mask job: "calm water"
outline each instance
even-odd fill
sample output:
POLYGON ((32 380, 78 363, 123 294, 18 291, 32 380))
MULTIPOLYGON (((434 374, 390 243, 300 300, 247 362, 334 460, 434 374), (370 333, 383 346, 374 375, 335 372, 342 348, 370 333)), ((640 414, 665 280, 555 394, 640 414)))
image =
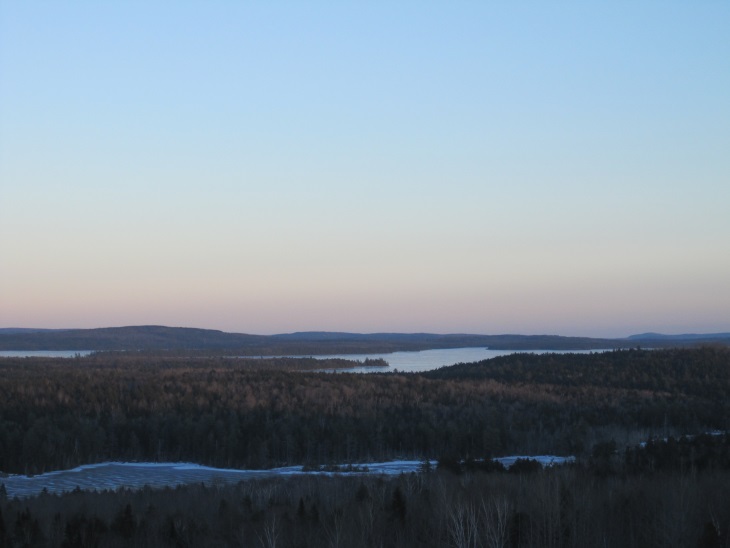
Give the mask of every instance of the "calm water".
MULTIPOLYGON (((400 372, 418 372, 427 371, 454 364, 474 362, 519 352, 542 353, 569 353, 564 351, 542 350, 526 351, 504 350, 490 350, 483 347, 466 347, 468 348, 437 349, 418 351, 407 351, 377 354, 356 354, 318 355, 310 356, 319 359, 338 358, 363 361, 367 358, 381 358, 388 362, 389 367, 361 367, 352 369, 340 370, 345 372, 362 373, 385 372, 391 372, 396 370, 400 372)), ((570 351, 576 353, 603 352, 601 350, 581 351, 570 351)))
MULTIPOLYGON (((483 347, 469 347, 465 348, 437 349, 418 351, 404 351, 389 353, 367 354, 348 354, 301 356, 286 356, 290 357, 311 357, 319 359, 336 358, 363 361, 368 358, 381 358, 388 362, 389 367, 360 367, 341 371, 356 373, 391 372, 396 370, 400 372, 421 372, 459 363, 468 363, 520 352, 543 353, 567 353, 563 351, 544 350, 526 351, 504 350, 490 350, 483 347)), ((72 358, 78 355, 83 356, 90 355, 94 351, 0 351, 0 357, 53 357, 72 358)), ((580 353, 601 352, 602 350, 580 350, 571 352, 580 353)))

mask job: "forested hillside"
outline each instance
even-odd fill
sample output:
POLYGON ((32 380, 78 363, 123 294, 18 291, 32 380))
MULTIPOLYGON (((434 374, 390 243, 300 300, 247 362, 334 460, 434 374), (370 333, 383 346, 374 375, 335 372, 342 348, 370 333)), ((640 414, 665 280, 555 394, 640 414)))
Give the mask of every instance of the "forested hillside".
POLYGON ((292 371, 273 362, 219 358, 185 358, 116 353, 74 359, 8 358, 0 360, 0 469, 6 472, 39 472, 109 459, 191 461, 203 464, 257 468, 300 463, 357 462, 395 458, 477 458, 521 453, 588 454, 596 443, 615 440, 620 446, 653 434, 662 436, 728 428, 730 421, 730 350, 719 348, 649 351, 631 350, 585 355, 515 355, 418 374, 339 374, 292 371))
POLYGON ((159 326, 128 326, 109 328, 52 330, 34 329, 0 329, 0 350, 67 350, 128 351, 173 350, 210 355, 216 353, 242 355, 297 355, 355 353, 376 353, 444 348, 475 347, 487 347, 491 349, 528 350, 577 350, 629 348, 639 345, 652 348, 698 344, 703 342, 730 345, 730 334, 690 335, 673 337, 651 334, 615 339, 545 335, 502 334, 498 335, 411 333, 370 333, 306 332, 271 335, 256 335, 224 332, 215 330, 159 326))

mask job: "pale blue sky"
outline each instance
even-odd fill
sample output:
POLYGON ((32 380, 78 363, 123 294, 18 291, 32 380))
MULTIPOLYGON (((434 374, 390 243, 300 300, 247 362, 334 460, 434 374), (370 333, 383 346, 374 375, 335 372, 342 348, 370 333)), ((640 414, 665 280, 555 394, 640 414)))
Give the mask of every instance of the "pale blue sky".
POLYGON ((648 330, 668 332, 730 331, 730 5, 726 2, 106 2, 0 2, 0 326, 88 327, 155 323, 260 333, 306 330, 559 333, 613 337, 648 330))

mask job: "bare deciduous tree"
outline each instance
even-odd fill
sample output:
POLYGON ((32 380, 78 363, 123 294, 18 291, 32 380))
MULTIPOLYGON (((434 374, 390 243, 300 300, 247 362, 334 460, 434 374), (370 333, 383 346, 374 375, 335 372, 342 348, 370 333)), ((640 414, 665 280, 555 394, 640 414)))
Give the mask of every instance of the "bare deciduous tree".
POLYGON ((482 500, 481 509, 481 516, 483 527, 484 546, 487 548, 506 548, 508 541, 508 531, 509 519, 512 509, 511 505, 505 496, 500 497, 493 497, 488 500, 482 500))

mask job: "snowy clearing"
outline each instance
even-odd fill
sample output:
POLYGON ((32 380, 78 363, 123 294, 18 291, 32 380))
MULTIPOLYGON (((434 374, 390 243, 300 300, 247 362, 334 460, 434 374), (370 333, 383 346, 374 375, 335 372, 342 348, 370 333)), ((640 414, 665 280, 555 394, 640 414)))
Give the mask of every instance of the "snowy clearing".
MULTIPOLYGON (((108 462, 81 466, 68 470, 55 471, 33 476, 19 475, 8 475, 0 478, 0 484, 4 484, 9 497, 26 497, 40 494, 45 489, 48 493, 59 494, 79 488, 83 490, 116 490, 121 488, 140 489, 144 487, 161 488, 198 483, 212 484, 237 482, 248 479, 283 477, 297 475, 351 475, 355 474, 388 475, 417 472, 423 467, 425 461, 407 460, 358 464, 353 472, 347 471, 348 465, 339 465, 337 470, 306 470, 301 466, 293 466, 263 470, 244 470, 215 468, 189 463, 154 463, 108 462)), ((547 456, 514 456, 494 459, 508 468, 518 459, 534 459, 546 467, 574 461, 574 457, 547 456)), ((431 467, 436 467, 438 461, 430 461, 431 467)))

